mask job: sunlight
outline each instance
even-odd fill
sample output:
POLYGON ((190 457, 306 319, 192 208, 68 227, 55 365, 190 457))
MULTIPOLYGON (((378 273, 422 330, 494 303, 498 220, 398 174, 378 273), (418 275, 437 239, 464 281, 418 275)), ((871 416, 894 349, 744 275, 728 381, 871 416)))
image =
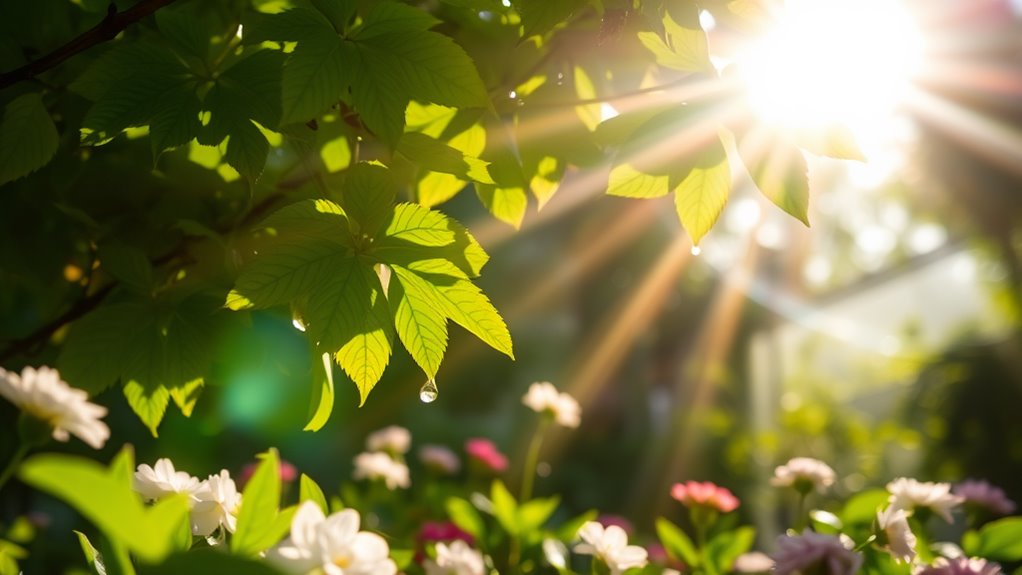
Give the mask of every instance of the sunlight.
POLYGON ((819 128, 840 124, 847 126, 867 154, 888 139, 892 130, 892 114, 905 99, 912 77, 918 73, 922 52, 922 37, 902 3, 879 0, 791 0, 771 31, 748 47, 739 59, 742 77, 751 105, 759 118, 769 124, 791 131, 819 128))

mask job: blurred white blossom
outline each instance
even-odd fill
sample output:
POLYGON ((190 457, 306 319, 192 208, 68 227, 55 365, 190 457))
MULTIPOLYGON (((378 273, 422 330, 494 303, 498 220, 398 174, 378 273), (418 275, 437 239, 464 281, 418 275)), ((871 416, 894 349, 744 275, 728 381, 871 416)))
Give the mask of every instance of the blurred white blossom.
POLYGON ((890 494, 889 500, 891 505, 905 510, 909 512, 921 508, 929 509, 940 516, 948 523, 952 523, 951 510, 963 502, 963 498, 951 493, 951 485, 946 483, 920 482, 911 478, 899 478, 887 484, 887 490, 890 494))
POLYGON ((879 536, 879 544, 888 550, 896 561, 910 563, 916 556, 915 548, 917 541, 916 537, 912 532, 907 520, 907 512, 902 508, 891 505, 877 513, 877 524, 880 531, 879 536))
POLYGON ((571 428, 576 428, 580 425, 581 413, 581 408, 577 401, 570 395, 566 393, 561 393, 549 382, 536 382, 531 385, 522 399, 522 403, 538 413, 546 413, 552 415, 555 421, 560 425, 571 428))
POLYGON ((738 573, 768 573, 774 568, 774 562, 767 554, 757 551, 740 554, 735 560, 733 566, 733 570, 738 573))
POLYGON ((369 434, 366 442, 367 450, 372 452, 383 451, 396 455, 404 454, 409 451, 411 443, 411 435, 408 429, 398 426, 389 426, 369 434))
POLYGON ((439 445, 423 445, 418 452, 419 459, 426 467, 443 473, 449 475, 456 474, 460 469, 461 463, 459 457, 450 449, 445 446, 439 445))
POLYGON ((813 489, 821 491, 835 482, 835 471, 825 463, 817 459, 805 457, 797 457, 790 460, 785 465, 776 467, 774 476, 771 480, 771 484, 775 486, 792 487, 803 493, 807 493, 813 489))
POLYGON ((200 480, 183 471, 176 471, 172 462, 166 458, 160 458, 152 467, 147 464, 141 464, 137 466, 137 470, 134 475, 134 490, 140 494, 146 501, 154 501, 176 493, 186 493, 194 502, 194 494, 200 487, 200 480))
POLYGON ((619 575, 632 567, 642 567, 646 565, 648 556, 647 550, 642 547, 634 545, 628 545, 627 535, 623 529, 618 526, 614 525, 605 528, 601 523, 594 521, 588 521, 579 529, 578 536, 583 542, 576 545, 574 550, 578 553, 592 555, 603 561, 611 571, 611 575, 619 575))
POLYGON ((193 534, 203 536, 210 536, 220 525, 232 534, 236 529, 238 511, 241 504, 242 496, 238 491, 234 481, 227 470, 221 470, 219 474, 210 476, 207 480, 203 481, 193 495, 195 502, 192 509, 191 520, 193 534))
POLYGON ((394 459, 385 452, 369 452, 358 454, 354 460, 355 468, 353 475, 355 479, 383 480, 389 490, 400 488, 408 488, 410 484, 410 474, 407 465, 394 459))
POLYGON ((427 575, 485 575, 486 570, 482 554, 461 540, 455 540, 448 545, 440 541, 435 545, 436 559, 427 559, 423 565, 427 575))
POLYGON ((25 367, 20 375, 0 368, 0 394, 28 414, 53 427, 52 438, 65 443, 69 438, 69 434, 73 434, 94 449, 101 449, 110 435, 109 427, 99 419, 107 414, 107 408, 88 402, 87 392, 71 387, 61 379, 58 370, 44 366, 37 369, 25 367))
POLYGON ((297 510, 292 520, 290 537, 265 553, 268 559, 286 572, 296 575, 303 575, 313 572, 328 575, 395 575, 397 571, 396 565, 389 557, 389 545, 380 535, 360 530, 360 514, 349 508, 326 517, 317 504, 306 500, 297 510))
POLYGON ((982 558, 974 558, 961 557, 950 559, 939 557, 929 566, 915 572, 915 575, 1003 575, 1003 571, 999 564, 987 561, 982 558))

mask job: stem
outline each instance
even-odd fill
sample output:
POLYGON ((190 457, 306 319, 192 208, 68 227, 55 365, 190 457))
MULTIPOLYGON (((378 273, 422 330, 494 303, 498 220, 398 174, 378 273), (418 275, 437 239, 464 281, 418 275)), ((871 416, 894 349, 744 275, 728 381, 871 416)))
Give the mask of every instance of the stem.
POLYGON ((22 442, 5 468, 0 476, 0 491, 2 489, 29 451, 29 447, 27 443, 22 442))
POLYGON ((540 453, 545 434, 550 422, 547 416, 544 416, 537 428, 530 442, 526 457, 524 468, 524 474, 519 497, 520 502, 524 503, 531 499, 535 477, 537 473, 538 463, 540 453))
POLYGON ((796 532, 801 533, 808 524, 808 516, 806 511, 807 493, 799 491, 798 502, 796 510, 796 515, 794 525, 796 532))

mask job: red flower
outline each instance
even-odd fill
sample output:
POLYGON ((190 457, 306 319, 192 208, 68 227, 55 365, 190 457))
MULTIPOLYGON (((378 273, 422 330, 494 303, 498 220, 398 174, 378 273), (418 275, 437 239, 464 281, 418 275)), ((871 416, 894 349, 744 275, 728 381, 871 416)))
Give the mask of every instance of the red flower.
POLYGON ((496 473, 500 473, 506 470, 508 466, 508 460, 506 456, 502 454, 490 440, 481 438, 472 438, 467 441, 465 445, 465 450, 468 455, 475 460, 481 463, 489 470, 496 473))
POLYGON ((710 482, 701 482, 689 481, 685 483, 676 483, 671 490, 671 496, 683 504, 689 507, 696 505, 712 508, 724 513, 730 512, 736 509, 740 504, 739 500, 727 489, 716 485, 710 482))

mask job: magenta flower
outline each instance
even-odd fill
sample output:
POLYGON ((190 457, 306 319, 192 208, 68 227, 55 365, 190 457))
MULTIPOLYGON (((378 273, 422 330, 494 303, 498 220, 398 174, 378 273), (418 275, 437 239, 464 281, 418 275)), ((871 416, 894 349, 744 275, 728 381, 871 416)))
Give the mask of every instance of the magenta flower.
POLYGON ((452 522, 447 521, 439 522, 427 521, 422 524, 417 539, 422 542, 448 542, 458 540, 464 541, 471 546, 474 545, 474 539, 472 535, 464 531, 452 522))
POLYGON ((465 450, 469 457, 479 462, 487 469, 495 473, 500 473, 506 470, 508 466, 508 460, 506 456, 502 454, 490 440, 482 438, 470 438, 465 445, 465 450))
POLYGON ((739 507, 740 501, 727 489, 716 485, 711 482, 703 482, 689 481, 684 483, 676 483, 671 490, 671 496, 688 507, 699 506, 711 508, 724 513, 730 512, 739 507))
POLYGON ((987 509, 998 515, 1010 515, 1015 512, 1017 507, 1015 502, 1008 498, 1002 489, 984 480, 975 480, 969 479, 954 486, 953 491, 954 495, 964 498, 966 504, 970 504, 987 509))
MULTIPOLYGON (((298 473, 294 465, 287 461, 281 460, 279 466, 280 479, 284 483, 289 483, 297 479, 298 473)), ((244 465, 238 477, 237 483, 239 488, 243 488, 251 478, 258 467, 259 462, 251 462, 244 465)))
POLYGON ((800 535, 778 537, 778 549, 771 557, 775 563, 773 574, 778 575, 791 575, 809 573, 824 575, 853 575, 858 572, 863 560, 863 556, 847 548, 838 537, 821 534, 806 530, 800 535))
POLYGON ((988 562, 984 559, 980 558, 974 558, 960 557, 953 559, 948 559, 941 557, 936 559, 933 565, 926 567, 921 570, 916 572, 916 575, 1002 575, 1003 571, 997 563, 988 562))

